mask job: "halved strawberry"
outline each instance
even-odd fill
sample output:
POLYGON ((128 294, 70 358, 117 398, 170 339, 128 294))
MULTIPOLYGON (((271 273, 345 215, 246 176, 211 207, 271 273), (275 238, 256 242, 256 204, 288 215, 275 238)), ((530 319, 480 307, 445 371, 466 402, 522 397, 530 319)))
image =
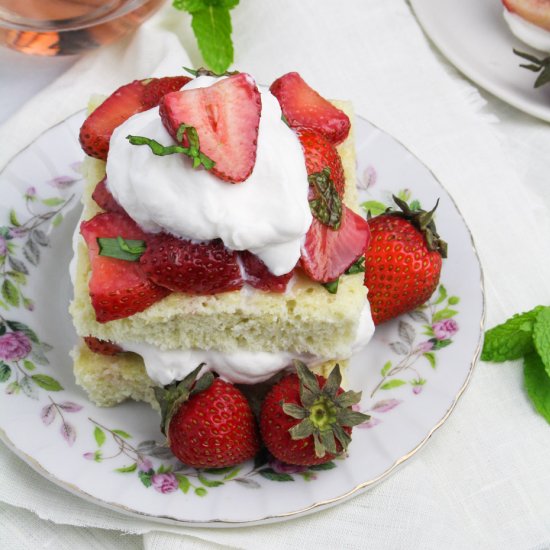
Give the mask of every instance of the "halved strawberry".
POLYGON ((195 243, 164 233, 150 236, 146 239, 146 250, 139 260, 141 268, 151 281, 170 290, 199 295, 208 295, 241 289, 243 282, 237 260, 237 253, 226 248, 220 239, 206 242, 195 243))
POLYGON ((124 214, 114 213, 102 213, 89 220, 82 222, 80 230, 88 246, 88 251, 92 270, 89 282, 89 289, 91 302, 96 314, 96 320, 101 323, 127 317, 144 310, 170 293, 168 289, 158 286, 148 279, 142 271, 138 262, 131 262, 99 255, 99 249, 98 238, 115 238, 120 237, 127 239, 144 240, 147 236, 131 218, 124 214))
POLYGON ((107 212, 114 212, 124 214, 126 214, 126 212, 120 204, 116 200, 108 189, 106 183, 107 179, 105 176, 96 186, 96 187, 92 194, 92 198, 101 208, 107 212))
POLYGON ((160 100, 165 94, 178 90, 192 79, 186 76, 155 78, 143 80, 136 80, 119 88, 89 115, 80 129, 79 139, 84 152, 91 156, 102 160, 106 160, 109 148, 109 141, 114 129, 133 115, 147 110, 158 105, 160 100))
POLYGON ((330 169, 330 176, 341 199, 343 197, 345 188, 345 176, 340 156, 334 145, 326 138, 316 130, 304 128, 298 128, 296 133, 301 143, 303 150, 306 164, 306 168, 308 175, 315 173, 322 172, 324 168, 330 169))
MULTIPOLYGON (((258 133, 261 109, 261 96, 254 81, 247 73, 239 73, 217 82, 210 87, 185 90, 165 95, 160 104, 160 114, 167 130, 177 140, 178 130, 182 124, 196 128, 200 143, 200 151, 216 162, 211 172, 223 180, 236 183, 244 181, 249 177, 255 165, 258 133)), ((183 145, 189 145, 184 141, 183 145)))
POLYGON ((295 128, 304 127, 316 130, 322 134, 330 141, 336 145, 345 140, 349 133, 351 125, 348 116, 325 99, 307 84, 297 72, 290 72, 275 80, 270 88, 271 93, 278 99, 284 116, 290 127, 295 128))
POLYGON ((124 351, 123 350, 122 347, 109 341, 99 339, 91 336, 86 336, 84 340, 87 346, 92 352, 108 356, 114 356, 124 351))
POLYGON ((271 273, 263 261, 255 255, 248 251, 243 251, 239 253, 245 272, 245 282, 256 289, 274 292, 285 292, 288 284, 293 275, 293 270, 285 275, 277 276, 271 273))
POLYGON ((301 252, 300 265, 312 280, 322 283, 327 283, 335 280, 347 270, 359 257, 363 255, 370 238, 370 231, 366 220, 343 205, 341 224, 339 230, 334 230, 324 224, 314 217, 301 252))

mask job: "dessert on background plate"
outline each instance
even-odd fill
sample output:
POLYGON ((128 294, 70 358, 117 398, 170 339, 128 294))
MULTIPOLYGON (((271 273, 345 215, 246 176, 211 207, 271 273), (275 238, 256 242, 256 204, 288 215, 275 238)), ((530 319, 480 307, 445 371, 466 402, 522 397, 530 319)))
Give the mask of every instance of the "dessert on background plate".
MULTIPOLYGON (((75 294, 70 309, 81 343, 73 352, 75 378, 97 405, 112 406, 128 398, 146 401, 161 410, 161 427, 174 454, 189 466, 217 468, 237 464, 256 455, 262 442, 279 461, 312 466, 345 454, 353 427, 369 417, 354 410, 362 394, 342 389, 342 370, 350 356, 369 342, 374 330, 365 283, 365 254, 370 251, 370 224, 358 214, 351 106, 346 102, 329 102, 308 86, 296 72, 278 78, 269 89, 260 87, 247 73, 229 73, 221 77, 199 69, 193 77, 172 77, 131 82, 95 107, 81 128, 80 139, 87 158, 82 220, 74 239, 75 257, 71 268, 75 294), (249 400, 260 404, 253 412, 249 400)), ((377 232, 377 243, 387 240, 384 251, 376 244, 371 280, 376 287, 374 311, 380 323, 425 302, 436 289, 444 253, 431 219, 433 212, 410 212, 406 204, 398 204, 404 212, 383 214, 387 220, 377 232), (437 256, 432 270, 430 254, 437 256)))
POLYGON ((504 6, 503 13, 504 18, 512 33, 519 39, 526 44, 534 48, 544 52, 550 52, 550 0, 501 0, 504 6))

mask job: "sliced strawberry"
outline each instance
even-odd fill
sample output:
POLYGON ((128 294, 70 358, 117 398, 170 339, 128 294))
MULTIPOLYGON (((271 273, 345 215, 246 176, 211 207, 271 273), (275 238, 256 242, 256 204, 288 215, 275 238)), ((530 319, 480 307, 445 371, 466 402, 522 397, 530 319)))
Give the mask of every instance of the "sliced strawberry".
POLYGON ((330 169, 330 176, 340 197, 343 197, 345 189, 345 176, 340 156, 335 146, 319 132, 314 130, 303 128, 295 130, 303 148, 308 176, 314 173, 322 172, 324 168, 330 169))
POLYGON ((92 195, 93 200, 104 210, 107 212, 113 212, 117 213, 126 214, 126 212, 113 196, 107 187, 106 182, 107 180, 105 176, 97 185, 92 195))
POLYGON ((281 276, 277 276, 271 273, 263 261, 255 255, 248 251, 241 251, 239 255, 245 271, 245 282, 256 289, 274 292, 285 292, 288 284, 293 275, 293 271, 281 276))
POLYGON ((103 340, 90 336, 84 338, 85 343, 92 352, 108 356, 114 356, 124 351, 123 350, 122 347, 109 341, 103 340))
POLYGON ((138 262, 131 262, 99 255, 98 238, 118 238, 144 240, 148 236, 127 215, 116 213, 102 213, 87 221, 82 222, 80 230, 88 246, 88 250, 92 271, 89 283, 89 289, 91 302, 96 314, 97 321, 102 323, 127 317, 144 310, 170 293, 168 289, 158 286, 148 279, 142 271, 138 262))
POLYGON ((359 257, 363 255, 370 238, 370 231, 366 220, 348 208, 343 206, 341 225, 339 230, 333 230, 314 217, 302 249, 300 265, 312 280, 323 283, 334 281, 348 269, 359 257))
POLYGON ((201 243, 194 243, 188 240, 184 240, 165 233, 149 236, 146 241, 146 250, 140 258, 140 267, 152 282, 171 290, 198 295, 208 295, 241 289, 243 282, 237 260, 237 253, 226 248, 220 239, 201 243))
POLYGON ((165 95, 160 104, 160 113, 165 126, 171 135, 177 140, 177 132, 182 124, 194 127, 197 131, 200 143, 200 151, 214 161, 215 165, 210 171, 223 180, 235 183, 245 181, 251 173, 255 164, 259 123, 261 110, 261 98, 257 86, 251 77, 245 73, 239 73, 217 82, 210 87, 185 90, 165 95))
POLYGON ((188 76, 178 76, 140 80, 136 80, 119 88, 88 116, 80 130, 79 139, 84 152, 91 156, 102 160, 106 160, 109 148, 109 141, 114 129, 120 125, 134 114, 145 111, 158 105, 160 100, 165 94, 178 90, 191 80, 188 76))
POLYGON ((349 133, 351 125, 348 116, 325 99, 307 84, 297 72, 290 72, 275 80, 270 88, 271 93, 278 99, 284 116, 290 127, 295 128, 304 127, 316 130, 322 134, 331 142, 336 145, 344 141, 349 133))

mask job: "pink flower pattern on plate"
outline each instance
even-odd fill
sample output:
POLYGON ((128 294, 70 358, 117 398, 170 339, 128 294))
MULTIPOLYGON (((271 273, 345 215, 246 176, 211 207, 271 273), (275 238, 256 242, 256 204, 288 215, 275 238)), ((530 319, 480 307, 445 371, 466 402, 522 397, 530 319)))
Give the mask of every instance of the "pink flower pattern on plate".
POLYGON ((157 473, 151 476, 151 482, 155 490, 163 494, 175 492, 178 488, 178 481, 174 474, 170 472, 163 473, 157 473))
POLYGON ((4 334, 5 335, 0 336, 0 359, 7 361, 17 361, 26 357, 30 353, 32 346, 30 339, 23 333, 18 331, 4 334))

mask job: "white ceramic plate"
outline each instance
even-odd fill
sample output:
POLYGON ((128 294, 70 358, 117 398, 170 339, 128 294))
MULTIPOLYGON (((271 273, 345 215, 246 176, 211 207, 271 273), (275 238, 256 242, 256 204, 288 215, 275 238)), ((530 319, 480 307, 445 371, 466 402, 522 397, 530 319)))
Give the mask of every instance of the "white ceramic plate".
POLYGON ((391 193, 401 193, 429 208, 440 197, 437 219, 440 232, 449 242, 450 257, 445 262, 440 287, 426 307, 378 328, 368 348, 354 357, 349 370, 350 386, 364 391, 360 408, 372 415, 370 422, 355 429, 349 457, 319 469, 296 469, 272 461, 248 463, 221 473, 201 472, 180 465, 162 446, 158 415, 146 404, 130 403, 105 410, 92 405, 74 382, 69 351, 76 339, 67 310, 71 294, 68 267, 71 256, 71 237, 79 216, 78 197, 82 183, 78 170, 81 155, 76 136, 84 115, 78 114, 48 131, 13 160, 0 176, 0 434, 8 446, 40 473, 70 491, 96 503, 123 512, 166 522, 218 526, 276 521, 326 507, 351 497, 390 474, 397 466, 412 456, 447 418, 467 384, 480 348, 484 306, 481 270, 469 232, 453 201, 425 167, 390 136, 361 119, 356 122, 360 196, 375 208, 389 202, 391 193))
POLYGON ((524 44, 512 35, 502 16, 502 3, 498 0, 409 0, 423 29, 448 60, 473 81, 504 101, 527 113, 546 121, 550 121, 550 86, 544 86, 538 89, 532 88, 537 75, 518 66, 523 60, 513 53, 513 48, 534 54, 540 57, 541 53, 524 44))

